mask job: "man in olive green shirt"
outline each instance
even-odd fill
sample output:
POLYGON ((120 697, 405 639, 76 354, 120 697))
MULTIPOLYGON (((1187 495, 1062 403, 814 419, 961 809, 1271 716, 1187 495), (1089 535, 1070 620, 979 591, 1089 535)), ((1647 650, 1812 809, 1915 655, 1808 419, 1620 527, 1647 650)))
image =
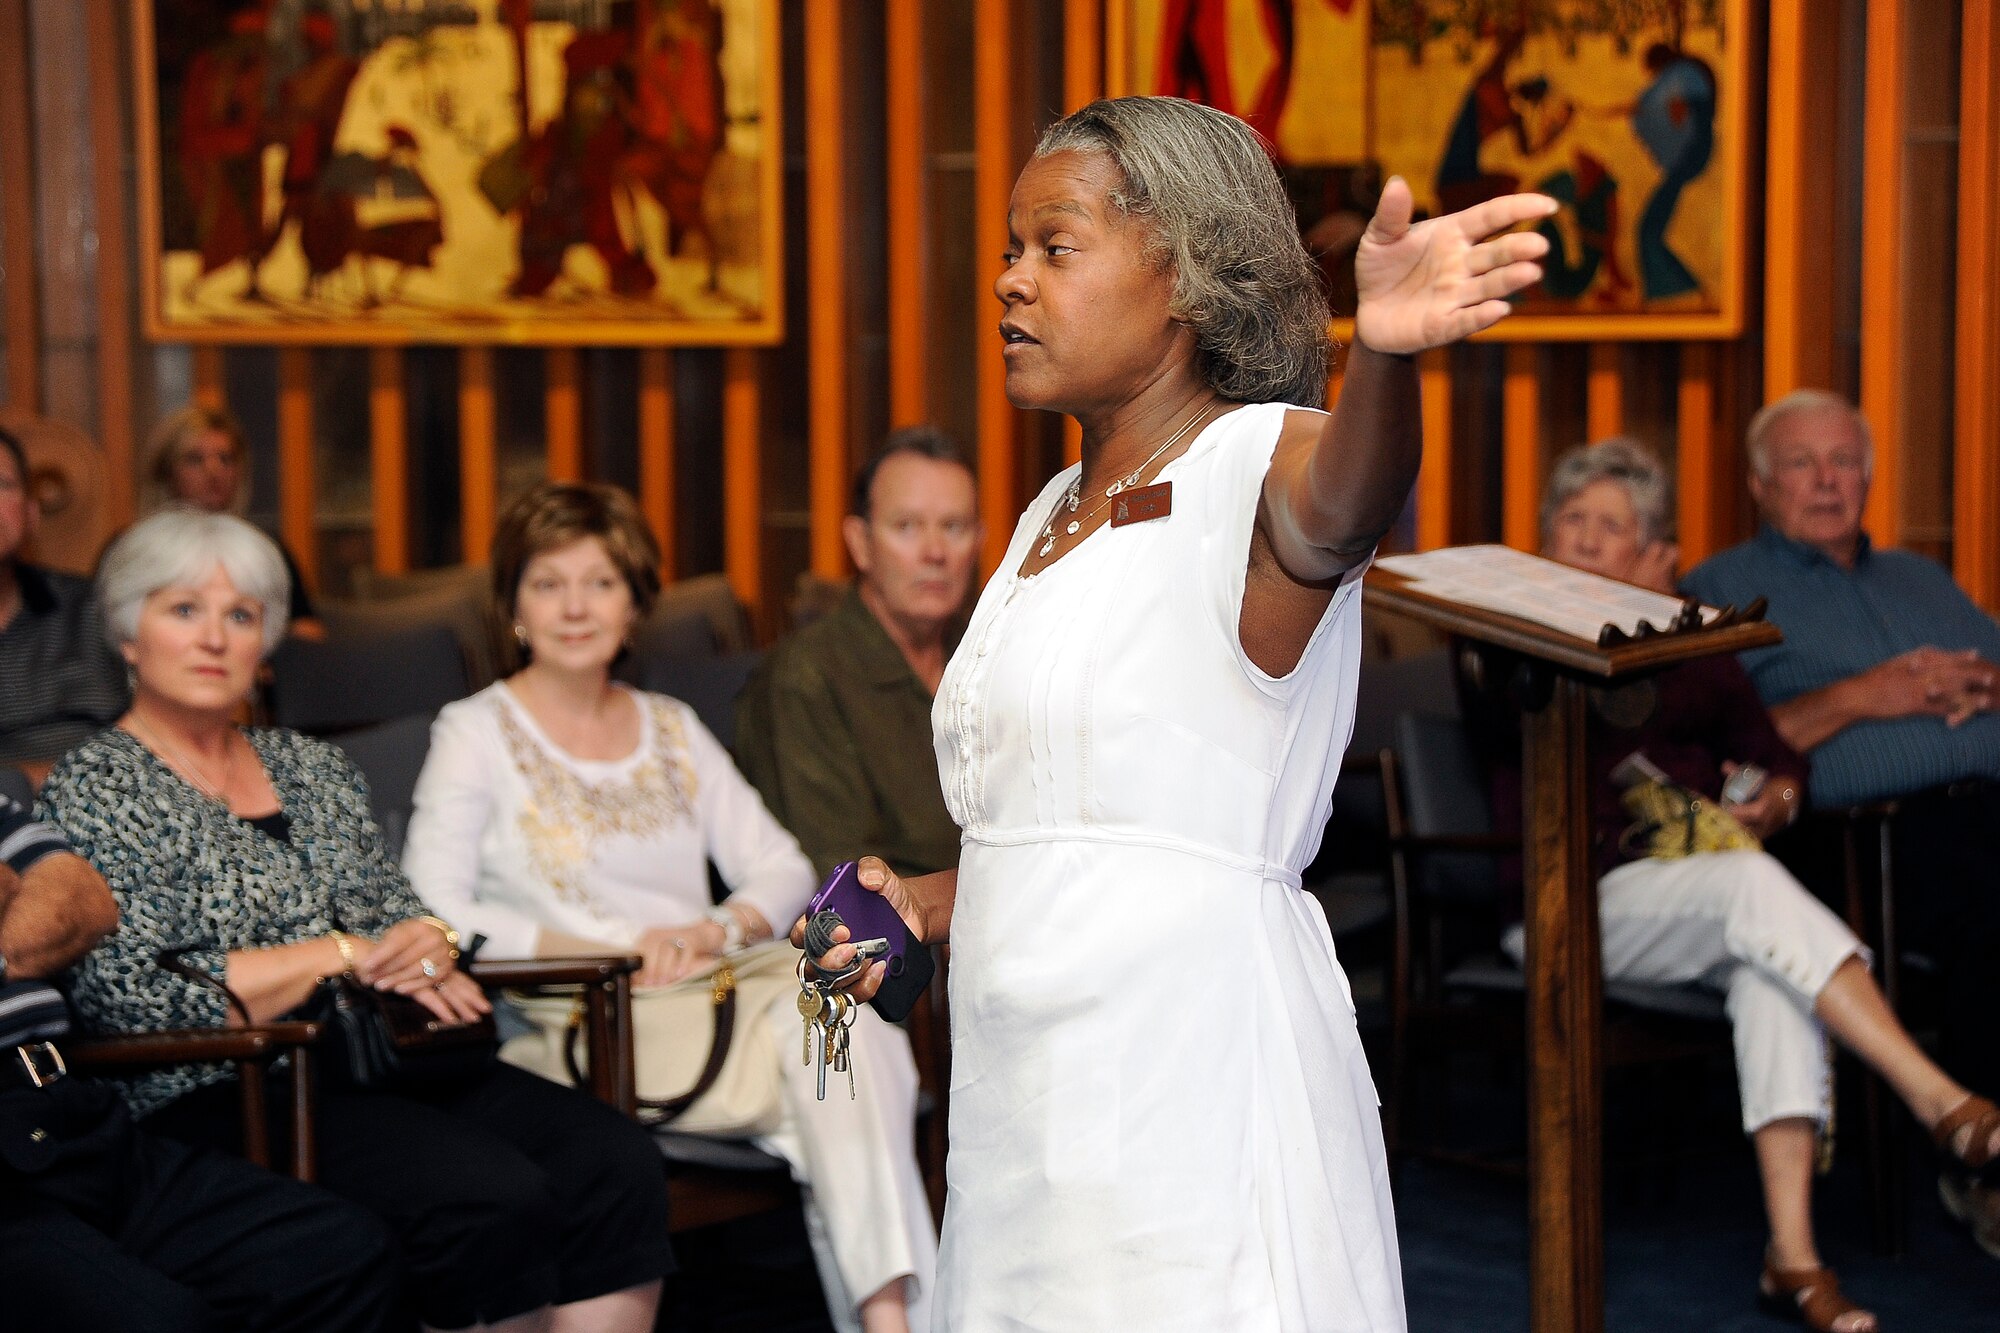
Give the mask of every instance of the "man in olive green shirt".
POLYGON ((933 427, 897 431, 857 476, 843 533, 859 578, 836 609, 778 644, 738 700, 738 761, 777 819, 793 833, 822 876, 840 862, 868 854, 880 856, 900 875, 925 874, 957 865, 960 837, 942 799, 929 716, 970 590, 980 536, 974 475, 953 442, 933 427))

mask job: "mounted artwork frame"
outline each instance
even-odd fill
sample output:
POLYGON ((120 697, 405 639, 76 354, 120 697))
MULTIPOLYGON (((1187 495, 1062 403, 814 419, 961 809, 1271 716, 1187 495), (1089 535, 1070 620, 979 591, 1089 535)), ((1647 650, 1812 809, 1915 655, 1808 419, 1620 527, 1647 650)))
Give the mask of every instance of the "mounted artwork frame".
POLYGON ((147 337, 164 342, 285 344, 774 345, 783 339, 781 79, 778 0, 132 0, 143 324, 147 337))
POLYGON ((1174 93, 1242 115, 1273 144, 1309 246, 1329 281, 1339 337, 1351 333, 1353 251, 1384 179, 1400 173, 1412 184, 1420 215, 1437 215, 1513 189, 1543 189, 1564 203, 1546 227, 1553 246, 1546 279, 1518 302, 1517 313, 1480 337, 1501 341, 1716 340, 1741 336, 1745 319, 1750 46, 1745 0, 1193 0, 1107 0, 1106 82, 1111 95, 1174 93))

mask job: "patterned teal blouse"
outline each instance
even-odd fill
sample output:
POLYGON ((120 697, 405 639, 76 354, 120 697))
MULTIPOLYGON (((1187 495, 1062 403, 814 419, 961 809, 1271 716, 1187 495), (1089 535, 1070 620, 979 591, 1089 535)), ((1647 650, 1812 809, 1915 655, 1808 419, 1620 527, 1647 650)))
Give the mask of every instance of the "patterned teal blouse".
MULTIPOLYGON (((353 762, 331 744, 282 729, 252 729, 245 733, 261 759, 290 823, 290 842, 281 842, 234 815, 184 781, 128 733, 112 728, 93 737, 61 759, 43 787, 39 810, 106 879, 120 907, 121 924, 72 974, 72 1000, 82 1021, 101 1033, 225 1026, 227 1005, 218 992, 167 972, 156 961, 161 950, 181 947, 187 964, 222 979, 228 951, 283 946, 340 929, 370 936, 426 910, 386 850, 369 808, 366 784, 353 762)), ((147 1072, 123 1081, 134 1112, 143 1115, 192 1090, 233 1077, 231 1066, 210 1064, 147 1072)))

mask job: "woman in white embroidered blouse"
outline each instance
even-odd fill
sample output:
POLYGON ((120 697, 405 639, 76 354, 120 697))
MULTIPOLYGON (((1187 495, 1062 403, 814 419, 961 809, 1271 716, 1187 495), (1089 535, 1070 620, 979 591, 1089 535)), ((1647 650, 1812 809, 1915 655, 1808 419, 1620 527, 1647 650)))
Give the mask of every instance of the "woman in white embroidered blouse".
MULTIPOLYGON (((720 958, 772 939, 772 924, 797 917, 814 888, 809 862, 686 704, 614 683, 610 668, 658 593, 658 550, 629 496, 610 487, 547 483, 524 496, 504 515, 494 542, 494 596, 525 662, 511 677, 441 712, 418 785, 403 864, 416 892, 468 935, 484 934, 486 957, 534 957, 629 951, 643 956, 640 987, 662 987, 709 972, 720 958), (711 906, 707 868, 712 857, 731 893, 721 906, 711 906)), ((789 985, 743 986, 725 1075, 673 1122, 677 1130, 752 1137, 788 1159, 806 1190, 808 1228, 836 1325, 871 1332, 926 1328, 936 1240, 914 1152, 915 1069, 903 1034, 864 1009, 853 1028, 855 1095, 817 1099, 815 1072, 782 1055, 798 1049, 800 1026, 789 985)), ((650 1023, 643 993, 636 1022, 643 1090, 649 1062, 695 1073, 703 1062, 710 1034, 686 1023, 650 1023)))

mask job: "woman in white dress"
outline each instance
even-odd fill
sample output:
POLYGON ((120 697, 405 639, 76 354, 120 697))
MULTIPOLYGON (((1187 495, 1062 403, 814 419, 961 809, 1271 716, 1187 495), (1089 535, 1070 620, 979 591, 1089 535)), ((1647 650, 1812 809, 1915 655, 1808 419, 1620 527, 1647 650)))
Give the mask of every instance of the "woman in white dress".
MULTIPOLYGON (((505 680, 440 712, 416 791, 403 865, 417 894, 468 935, 484 934, 489 958, 634 953, 644 956, 634 1014, 639 1094, 649 1098, 678 1098, 697 1083, 713 1041, 708 975, 726 958, 736 978, 737 1014, 721 1076, 671 1122, 676 1130, 754 1140, 787 1159, 805 1190, 807 1227, 834 1322, 843 1333, 923 1333, 927 1328, 937 1238, 914 1152, 915 1068, 904 1033, 864 1009, 851 1030, 855 1083, 818 1100, 816 1071, 801 1066, 795 949, 772 938, 771 924, 797 916, 815 888, 810 863, 686 703, 613 682, 609 670, 658 591, 659 552, 631 497, 611 486, 547 483, 524 495, 502 518, 494 539, 494 610, 512 627, 525 663, 505 680), (707 865, 712 857, 731 893, 713 906, 707 865)), ((504 1057, 552 1078, 568 1077, 559 1048, 566 1006, 556 1004, 552 1031, 509 1041, 504 1057)))
MULTIPOLYGON (((1051 127, 1014 188, 1006 269, 996 282, 1010 401, 1077 417, 1084 462, 1054 479, 1025 514, 948 670, 933 711, 941 781, 964 838, 957 871, 901 881, 872 859, 863 874, 927 940, 950 936, 953 1061, 947 1203, 936 1309, 950 1330, 1401 1330, 1404 1306, 1376 1099, 1326 924, 1298 877, 1315 852, 1353 720, 1362 570, 1405 503, 1421 452, 1415 354, 1493 324, 1539 275, 1540 237, 1494 232, 1553 212, 1553 200, 1518 195, 1413 226, 1409 186, 1392 179, 1358 252, 1356 330, 1336 411, 1324 415, 1328 312, 1281 183, 1256 136, 1236 119, 1176 98, 1100 101, 1051 127)), ((864 997, 881 984, 879 962, 850 983, 864 997)), ((840 945, 818 961, 838 971, 852 952, 840 945)))

